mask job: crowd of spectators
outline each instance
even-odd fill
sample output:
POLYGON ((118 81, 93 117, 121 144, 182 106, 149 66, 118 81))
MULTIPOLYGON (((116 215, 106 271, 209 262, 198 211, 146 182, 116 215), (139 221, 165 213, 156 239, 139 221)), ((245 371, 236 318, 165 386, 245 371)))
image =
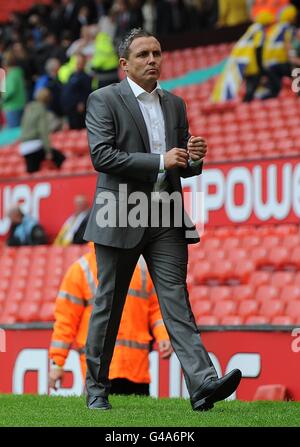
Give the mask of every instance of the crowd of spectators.
POLYGON ((248 20, 251 3, 247 0, 87 0, 53 0, 48 4, 36 4, 26 13, 12 12, 9 22, 0 26, 0 64, 6 71, 6 91, 2 96, 2 109, 7 127, 19 127, 26 102, 34 100, 38 89, 45 87, 51 91, 51 98, 48 106, 50 123, 50 130, 58 130, 64 125, 63 116, 67 125, 72 129, 84 128, 85 101, 92 89, 118 81, 118 66, 117 47, 124 34, 134 27, 142 27, 159 37, 176 33, 201 30, 206 28, 238 24, 248 20))
POLYGON ((21 205, 17 203, 12 205, 9 209, 7 215, 10 221, 10 226, 6 242, 7 246, 31 246, 52 243, 57 246, 67 246, 71 244, 76 244, 80 245, 86 243, 83 237, 90 211, 90 207, 88 199, 84 194, 79 194, 74 196, 74 208, 73 212, 65 221, 62 225, 56 236, 52 242, 43 225, 36 219, 28 213, 25 213, 21 205))
MULTIPOLYGON (((1 104, 2 123, 8 128, 19 127, 29 121, 24 118, 27 103, 36 103, 38 92, 46 88, 49 92, 47 103, 47 133, 62 129, 80 129, 85 127, 86 100, 92 90, 119 81, 117 48, 123 36, 134 27, 142 27, 160 38, 164 36, 187 31, 198 31, 214 27, 232 26, 251 22, 251 11, 256 0, 53 0, 47 4, 34 4, 29 11, 22 13, 12 12, 8 22, 0 26, 0 68, 4 68, 6 75, 6 91, 2 93, 1 104)), ((27 148, 23 152, 28 173, 39 169, 40 162, 45 158, 50 158, 51 149, 44 144, 37 168, 28 167, 28 163, 27 148)), ((55 151, 51 154, 57 155, 55 151)))

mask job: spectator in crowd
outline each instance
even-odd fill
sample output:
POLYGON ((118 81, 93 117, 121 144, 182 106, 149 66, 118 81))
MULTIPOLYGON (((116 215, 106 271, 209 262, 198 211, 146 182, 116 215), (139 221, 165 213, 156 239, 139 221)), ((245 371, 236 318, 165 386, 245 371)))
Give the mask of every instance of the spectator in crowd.
POLYGON ((37 55, 36 55, 38 66, 38 71, 40 75, 44 73, 46 61, 52 58, 58 59, 62 64, 66 59, 66 53, 64 48, 60 44, 55 34, 47 32, 43 37, 41 44, 37 50, 37 55))
POLYGON ((158 36, 166 35, 172 32, 173 28, 172 15, 171 8, 171 4, 165 0, 146 0, 142 6, 142 10, 144 21, 144 28, 145 30, 158 36))
POLYGON ((62 34, 61 40, 60 43, 61 48, 64 52, 64 57, 62 61, 61 61, 63 64, 67 62, 68 59, 67 54, 66 55, 68 49, 72 43, 72 39, 71 34, 69 31, 64 31, 62 34))
POLYGON ((116 82, 119 82, 119 77, 118 70, 119 64, 117 55, 114 47, 112 38, 110 35, 100 28, 95 40, 95 49, 94 54, 90 62, 91 69, 94 73, 94 78, 97 84, 97 88, 103 87, 116 82))
MULTIPOLYGON (((149 371, 149 351, 153 337, 158 343, 158 348, 163 359, 171 355, 172 349, 162 318, 157 298, 149 275, 146 270, 145 261, 141 258, 134 272, 129 288, 110 368, 111 392, 119 394, 130 394, 149 395, 150 376, 149 371)), ((88 325, 97 283, 97 271, 95 251, 93 249, 74 263, 66 273, 57 296, 55 306, 55 322, 49 352, 51 363, 49 375, 49 387, 56 389, 64 374, 64 365, 72 344, 79 351, 83 381, 86 374, 86 360, 84 352, 84 348, 88 330, 88 325)))
POLYGON ((62 29, 70 31, 72 38, 72 40, 76 40, 79 36, 80 34, 80 30, 81 26, 78 22, 77 18, 78 14, 78 3, 74 0, 62 0, 63 5, 62 14, 62 19, 63 27, 62 29))
POLYGON ((289 57, 289 61, 293 70, 295 68, 300 68, 300 28, 297 28, 295 32, 294 37, 289 47, 289 51, 288 53, 289 57))
POLYGON ((179 33, 184 31, 189 28, 188 27, 188 9, 184 0, 167 0, 167 4, 168 2, 170 6, 171 17, 172 27, 171 32, 174 33, 179 33))
POLYGON ((55 58, 51 58, 47 60, 45 67, 45 74, 38 78, 35 84, 34 91, 34 97, 41 88, 47 88, 50 92, 50 97, 48 105, 48 110, 50 113, 49 120, 50 118, 50 131, 53 131, 61 129, 63 124, 63 113, 61 105, 62 85, 58 78, 58 72, 61 65, 60 61, 55 58))
POLYGON ((72 55, 80 53, 87 57, 88 61, 92 57, 95 51, 95 37, 97 33, 97 26, 93 25, 84 25, 81 29, 80 38, 73 42, 68 49, 66 53, 68 57, 71 57, 72 55))
POLYGON ((296 7, 292 5, 288 5, 279 11, 277 19, 278 23, 274 24, 268 31, 263 48, 262 57, 262 62, 265 74, 268 78, 267 86, 269 91, 264 97, 265 99, 278 96, 281 90, 282 78, 291 76, 291 66, 289 58, 289 51, 295 32, 294 24, 297 18, 297 11, 296 7))
POLYGON ((218 19, 218 4, 217 0, 190 0, 186 2, 188 14, 188 27, 193 30, 197 30, 205 28, 214 27, 218 19))
POLYGON ((66 246, 70 244, 83 244, 87 242, 83 240, 83 236, 88 218, 89 214, 89 203, 87 197, 84 195, 76 195, 74 199, 74 212, 64 223, 57 236, 54 241, 54 245, 66 246))
POLYGON ((8 246, 38 245, 47 243, 47 236, 43 228, 36 219, 29 215, 24 214, 21 209, 18 205, 13 205, 10 209, 8 213, 8 217, 10 218, 11 224, 8 237, 6 242, 8 246))
POLYGON ((81 129, 85 127, 85 118, 86 102, 88 97, 91 92, 91 77, 85 72, 86 58, 83 54, 78 54, 76 58, 76 67, 75 72, 72 73, 67 83, 63 86, 61 102, 64 113, 68 119, 70 129, 81 129))
POLYGON ((37 91, 35 100, 27 104, 22 118, 21 127, 21 135, 20 152, 23 156, 26 164, 27 173, 32 173, 38 171, 42 162, 46 159, 52 160, 57 168, 59 169, 66 157, 56 149, 51 147, 49 139, 50 129, 47 109, 51 96, 51 92, 47 89, 43 88, 37 91))
POLYGON ((5 89, 2 99, 2 108, 5 114, 6 124, 8 128, 12 128, 19 127, 26 101, 26 93, 24 76, 22 68, 18 67, 16 64, 16 59, 12 51, 10 50, 4 53, 2 63, 6 72, 5 89))
POLYGON ((247 4, 247 0, 218 0, 219 14, 218 25, 219 27, 226 26, 234 26, 249 22, 250 22, 250 18, 247 4))
POLYGON ((103 17, 107 17, 109 15, 109 11, 111 7, 111 3, 110 0, 95 0, 96 14, 96 18, 97 16, 96 22, 100 23, 99 22, 103 17))
POLYGON ((49 24, 49 31, 55 34, 58 39, 60 39, 62 35, 62 33, 64 29, 63 17, 63 13, 64 7, 61 1, 62 0, 52 0, 51 9, 49 16, 48 22, 49 24))
POLYGON ((47 28, 43 24, 41 18, 38 14, 33 14, 29 16, 28 21, 29 28, 31 29, 31 34, 34 40, 35 44, 35 45, 38 49, 42 44, 42 41, 47 28))
POLYGON ((22 42, 18 41, 12 44, 12 50, 15 57, 16 63, 18 67, 22 68, 23 72, 26 91, 26 101, 30 100, 32 97, 33 82, 33 78, 35 73, 35 67, 33 58, 31 56, 22 42))
POLYGON ((244 41, 240 38, 241 45, 242 57, 244 50, 248 51, 248 63, 245 68, 243 76, 246 84, 246 91, 243 99, 245 103, 252 101, 259 86, 263 76, 265 73, 263 66, 262 57, 263 48, 265 43, 267 29, 274 21, 274 16, 270 12, 262 10, 255 18, 255 23, 249 27, 244 36, 248 35, 248 39, 245 40, 245 50, 243 49, 244 41))
POLYGON ((143 26, 143 17, 141 11, 138 7, 136 0, 132 0, 132 3, 130 4, 129 0, 114 0, 112 8, 115 20, 116 26, 115 34, 114 39, 115 48, 118 48, 119 44, 124 36, 131 28, 135 27, 139 27, 143 26))
POLYGON ((155 0, 145 0, 143 3, 142 8, 142 12, 144 20, 143 28, 148 32, 154 34, 155 34, 156 28, 155 30, 156 18, 157 18, 156 9, 157 4, 155 0))
POLYGON ((246 91, 243 99, 246 103, 253 99, 262 77, 264 73, 262 65, 262 50, 266 35, 266 30, 268 26, 274 22, 274 15, 267 10, 262 10, 254 17, 254 22, 247 30, 234 46, 227 61, 223 71, 219 77, 214 87, 211 98, 212 102, 223 102, 227 100, 231 100, 237 96, 244 80, 246 85, 246 91))

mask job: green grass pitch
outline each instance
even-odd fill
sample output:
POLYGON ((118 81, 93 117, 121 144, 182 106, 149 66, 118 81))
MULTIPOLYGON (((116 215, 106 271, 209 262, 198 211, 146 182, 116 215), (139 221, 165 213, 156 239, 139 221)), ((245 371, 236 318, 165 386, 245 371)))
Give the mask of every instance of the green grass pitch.
POLYGON ((207 412, 196 412, 192 411, 189 400, 175 398, 171 399, 166 398, 156 399, 148 397, 130 396, 111 396, 110 399, 113 409, 109 411, 88 410, 85 405, 85 397, 61 397, 30 395, 18 395, 0 394, 0 427, 7 427, 300 427, 300 402, 281 402, 259 401, 253 402, 231 401, 216 403, 214 408, 207 412))

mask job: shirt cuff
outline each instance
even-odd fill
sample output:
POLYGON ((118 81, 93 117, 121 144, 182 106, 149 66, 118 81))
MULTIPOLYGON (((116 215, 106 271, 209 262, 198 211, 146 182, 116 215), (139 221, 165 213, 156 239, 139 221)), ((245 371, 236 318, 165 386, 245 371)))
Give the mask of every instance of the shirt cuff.
POLYGON ((159 173, 161 173, 165 172, 164 161, 164 155, 162 154, 160 154, 160 162, 159 169, 159 173))

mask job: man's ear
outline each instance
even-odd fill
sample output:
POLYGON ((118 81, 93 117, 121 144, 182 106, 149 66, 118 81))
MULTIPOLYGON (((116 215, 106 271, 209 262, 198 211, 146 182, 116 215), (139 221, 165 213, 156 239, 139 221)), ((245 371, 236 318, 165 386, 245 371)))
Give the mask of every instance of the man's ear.
POLYGON ((120 58, 119 61, 120 66, 125 72, 128 71, 127 64, 127 60, 124 58, 120 58))

